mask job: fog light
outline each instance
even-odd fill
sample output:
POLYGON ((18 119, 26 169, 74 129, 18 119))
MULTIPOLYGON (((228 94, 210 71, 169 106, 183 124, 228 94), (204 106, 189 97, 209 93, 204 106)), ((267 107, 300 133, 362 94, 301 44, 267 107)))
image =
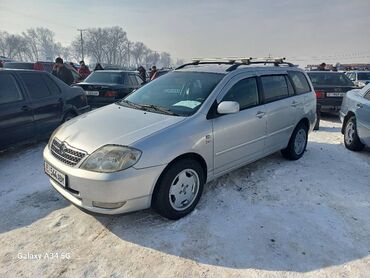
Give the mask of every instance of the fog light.
POLYGON ((92 205, 95 207, 107 209, 115 209, 123 206, 124 204, 125 206, 126 201, 122 202, 114 203, 110 203, 98 202, 94 201, 93 200, 92 205))

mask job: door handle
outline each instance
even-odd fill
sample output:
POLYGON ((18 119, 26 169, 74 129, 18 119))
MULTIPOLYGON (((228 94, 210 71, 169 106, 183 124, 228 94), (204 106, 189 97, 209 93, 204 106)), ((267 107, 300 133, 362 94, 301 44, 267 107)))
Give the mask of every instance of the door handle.
POLYGON ((294 100, 291 104, 292 107, 296 107, 299 103, 295 101, 294 100))
POLYGON ((256 117, 261 118, 265 115, 265 112, 259 111, 258 111, 256 115, 256 117))
POLYGON ((31 110, 29 106, 25 105, 21 107, 21 111, 30 111, 31 110))
POLYGON ((358 108, 362 108, 364 106, 360 103, 357 103, 356 107, 358 108))

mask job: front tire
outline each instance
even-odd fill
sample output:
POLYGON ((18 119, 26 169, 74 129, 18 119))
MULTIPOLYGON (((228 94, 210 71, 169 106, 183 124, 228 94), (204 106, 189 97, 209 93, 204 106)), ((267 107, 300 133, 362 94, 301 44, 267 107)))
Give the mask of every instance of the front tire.
POLYGON ((308 138, 308 128, 302 121, 295 129, 289 141, 287 148, 283 149, 281 152, 283 156, 287 159, 292 160, 297 160, 302 157, 306 149, 308 138))
POLYGON ((344 143, 347 149, 351 150, 352 151, 360 151, 364 149, 365 145, 361 143, 357 131, 356 119, 353 115, 346 123, 345 125, 344 134, 344 143))
POLYGON ((161 215, 169 219, 176 220, 181 218, 193 211, 199 200, 202 194, 205 181, 205 174, 200 164, 196 160, 190 159, 182 159, 171 165, 161 177, 156 186, 153 196, 152 207, 161 215))

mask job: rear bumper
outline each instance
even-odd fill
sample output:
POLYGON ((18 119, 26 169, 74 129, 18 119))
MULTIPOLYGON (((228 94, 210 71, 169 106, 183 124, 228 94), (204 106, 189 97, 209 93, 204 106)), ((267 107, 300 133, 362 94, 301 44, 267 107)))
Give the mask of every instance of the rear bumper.
POLYGON ((317 99, 317 107, 320 108, 320 111, 339 111, 341 107, 342 104, 343 98, 325 98, 323 99, 317 99))

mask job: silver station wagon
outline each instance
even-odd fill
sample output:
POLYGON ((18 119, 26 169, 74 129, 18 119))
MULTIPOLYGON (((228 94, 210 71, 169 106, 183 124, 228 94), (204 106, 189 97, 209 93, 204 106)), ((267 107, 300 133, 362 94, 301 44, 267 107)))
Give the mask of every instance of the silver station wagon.
POLYGON ((53 133, 44 151, 45 170, 53 187, 76 206, 91 212, 107 214, 125 213, 152 207, 161 215, 170 219, 179 219, 192 211, 200 199, 204 184, 228 172, 278 151, 291 160, 299 159, 305 152, 308 134, 313 129, 316 119, 316 100, 312 85, 304 71, 281 59, 197 59, 149 83, 118 102, 82 115, 65 123, 53 133))

